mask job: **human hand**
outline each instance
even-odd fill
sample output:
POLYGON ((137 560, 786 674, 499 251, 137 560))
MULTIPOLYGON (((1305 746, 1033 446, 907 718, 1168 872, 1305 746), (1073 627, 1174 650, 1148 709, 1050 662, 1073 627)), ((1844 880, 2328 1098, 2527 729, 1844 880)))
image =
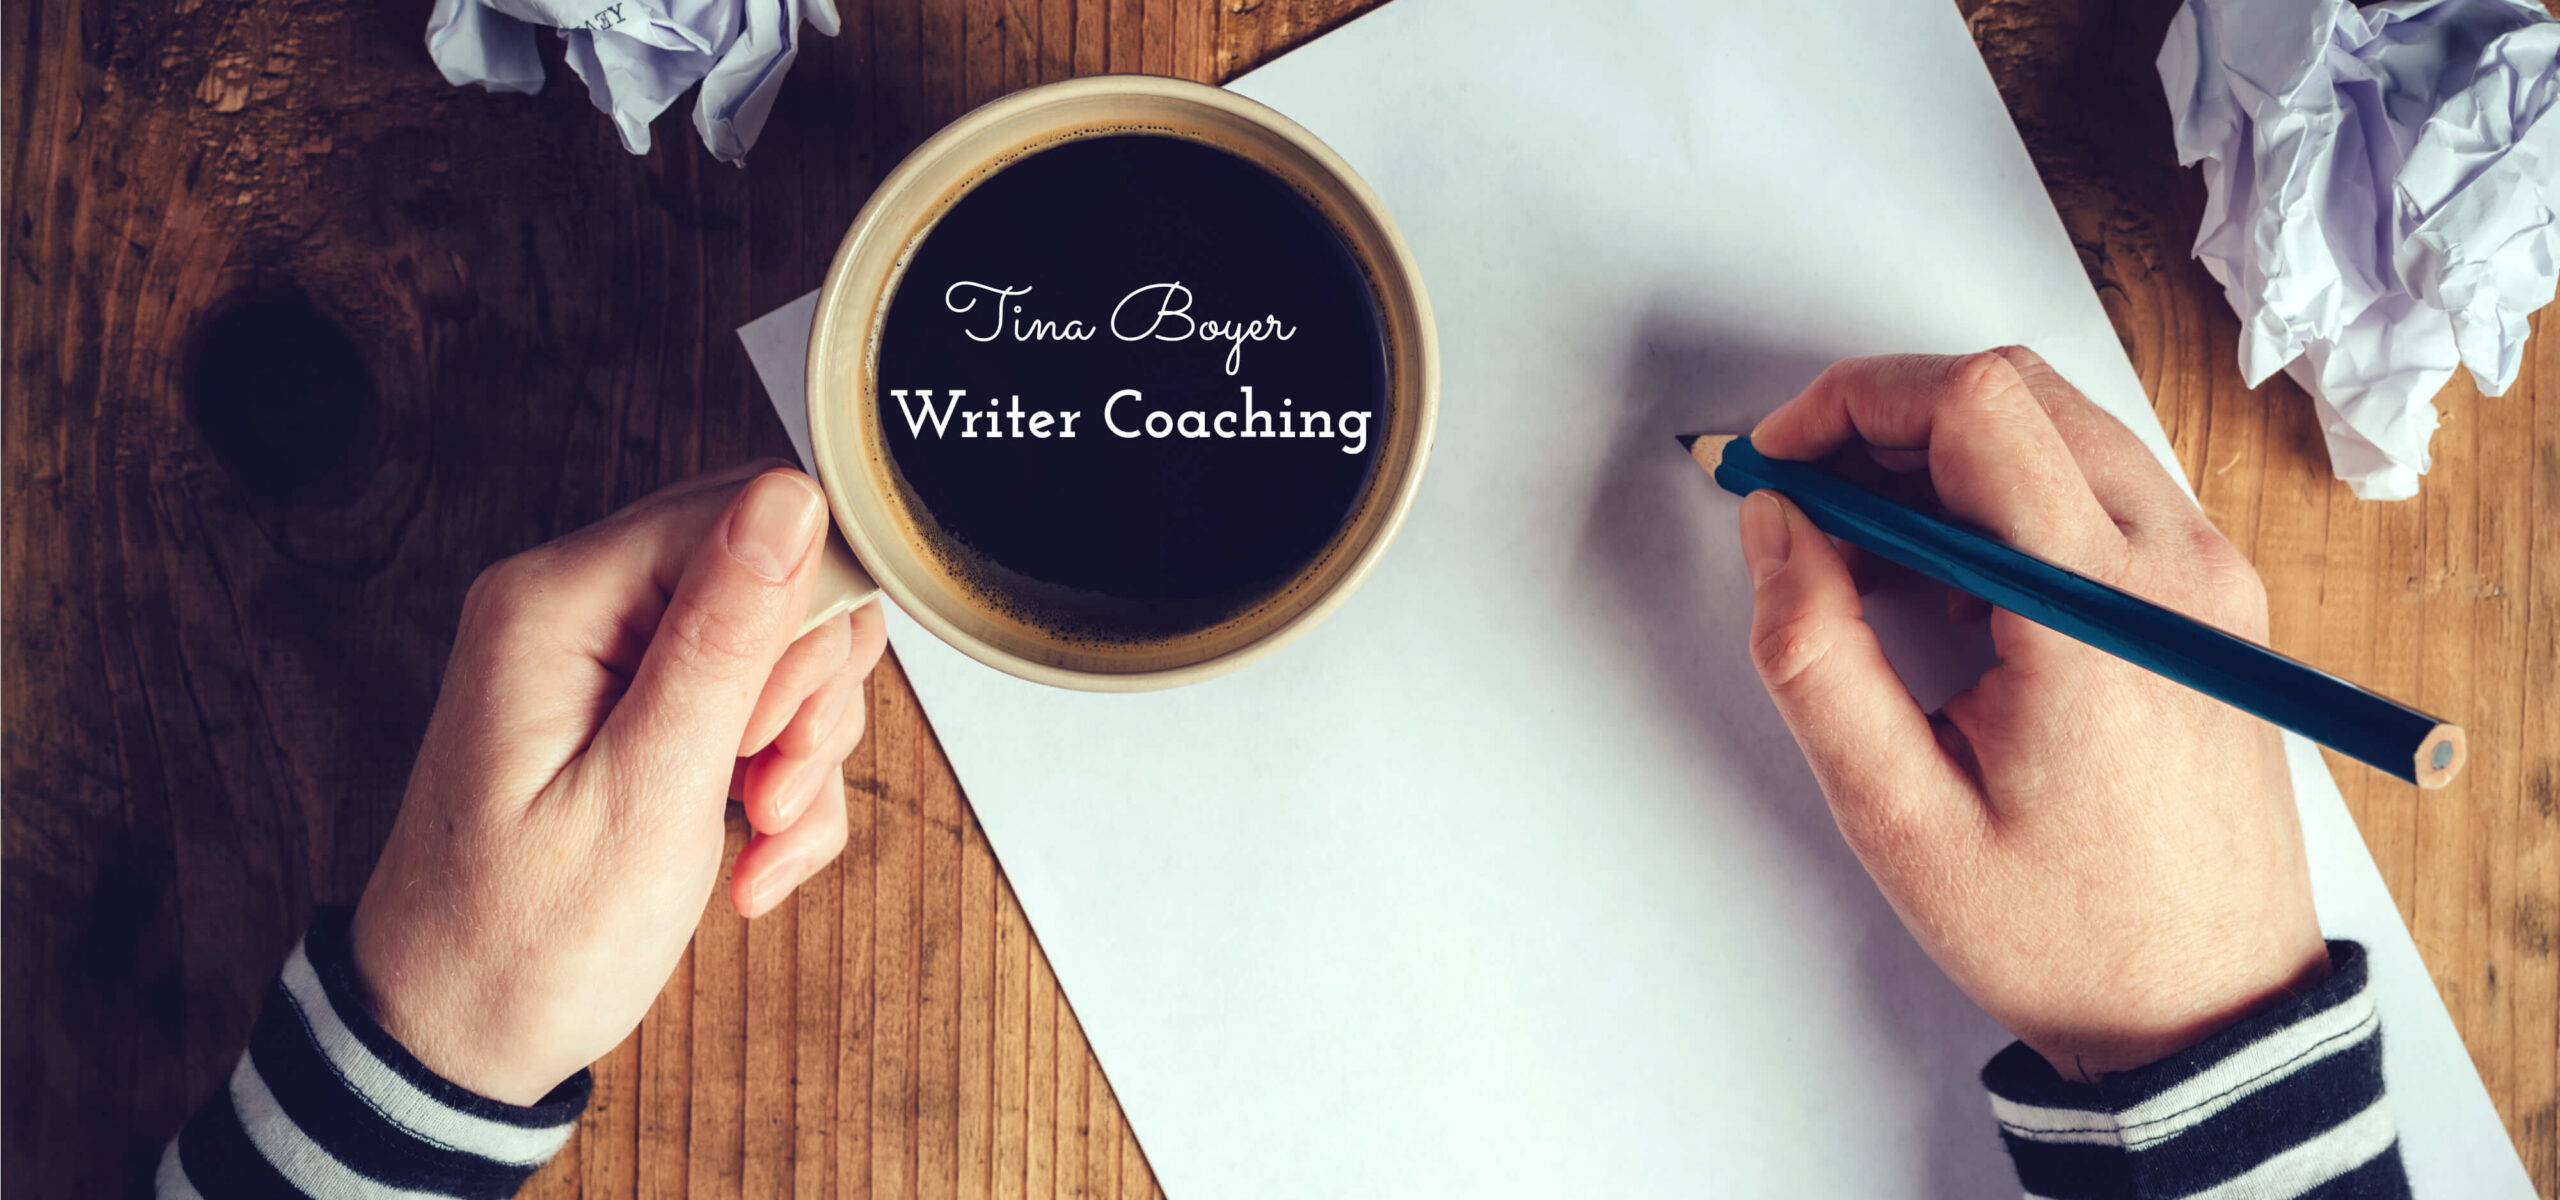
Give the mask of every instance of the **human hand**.
MULTIPOLYGON (((2156 1062, 2328 971, 2278 731, 2241 712, 2001 609, 1988 613, 1999 664, 1933 715, 1923 713, 1880 652, 1845 555, 1793 505, 1765 490, 1745 499, 1741 533, 1755 588, 1752 653, 1764 682, 1815 772, 1844 836, 1922 946, 1962 990, 2069 1079, 2156 1062)), ((2026 551, 2261 643, 2268 630, 2265 592, 2250 564, 2207 522, 2138 440, 2030 352, 2016 348, 1955 358, 1903 356, 1843 361, 1761 422, 1751 442, 1769 458, 1834 461, 1931 490, 1949 514, 2026 551)), ((1979 616, 1981 602, 1953 594, 1952 611, 1979 616)))
POLYGON ((756 464, 671 486, 590 527, 491 566, 471 586, 440 693, 393 831, 353 917, 353 954, 379 1021, 431 1070, 494 1099, 528 1105, 620 1043, 647 1013, 688 943, 722 867, 726 797, 735 790, 756 833, 731 870, 730 902, 748 918, 765 913, 840 852, 848 836, 841 765, 863 734, 862 684, 886 645, 877 604, 793 637, 809 599, 827 517, 819 488, 800 472, 756 464))

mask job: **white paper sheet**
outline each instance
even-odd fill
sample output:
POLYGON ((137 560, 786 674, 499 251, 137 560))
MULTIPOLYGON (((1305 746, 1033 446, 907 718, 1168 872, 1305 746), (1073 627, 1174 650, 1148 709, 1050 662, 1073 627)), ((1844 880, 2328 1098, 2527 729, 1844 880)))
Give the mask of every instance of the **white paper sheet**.
MULTIPOLYGON (((1043 689, 980 667, 893 613, 892 642, 1167 1192, 1175 1197, 1975 1196, 2017 1191, 1974 1074, 2004 1039, 1922 956, 1847 850, 1745 656, 1748 599, 1731 502, 1669 441, 1674 432, 1743 427, 1845 354, 2032 344, 2167 458, 2170 451, 1956 13, 1944 4, 1843 0, 1826 5, 1397 0, 1236 83, 1337 147, 1385 199, 1415 250, 1436 305, 1446 370, 1439 440, 1411 521, 1362 592, 1303 640, 1238 674, 1178 691, 1111 697, 1043 689)), ((2427 1198, 2528 1198, 2532 1190, 2320 759, 2291 745, 2325 927, 2368 944, 2407 1161, 2427 1198)), ((1878 613, 1898 662, 1932 703, 1980 661, 1915 604, 1878 613)), ((741 331, 788 422, 797 424, 805 306, 741 331)))

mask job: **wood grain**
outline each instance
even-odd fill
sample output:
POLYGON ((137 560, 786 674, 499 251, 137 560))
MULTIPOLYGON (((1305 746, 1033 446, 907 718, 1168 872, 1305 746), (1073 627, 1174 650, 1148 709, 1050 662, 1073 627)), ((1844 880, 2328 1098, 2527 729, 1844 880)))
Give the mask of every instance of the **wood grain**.
MULTIPOLYGON (((420 49, 423 5, 221 0, 150 4, 34 0, 0 9, 5 99, 5 609, 5 1188, 31 1196, 137 1190, 163 1140, 232 1065, 267 980, 314 904, 352 901, 388 828, 468 580, 487 561, 587 523, 694 470, 786 449, 730 331, 811 286, 876 178, 939 124, 1007 90, 1103 69, 1226 79, 1354 16, 1366 0, 841 0, 843 35, 809 40, 748 168, 711 162, 681 119, 661 120, 650 154, 627 156, 559 63, 538 98, 449 88, 420 49), (301 429, 189 400, 186 365, 209 323, 244 310, 318 314, 370 373, 301 429)), ((2210 513, 2261 565, 2280 648, 2467 722, 2476 757, 2452 790, 2428 795, 2342 761, 2339 781, 2539 1187, 2560 1195, 2560 698, 2560 347, 2537 335, 2521 383, 2499 399, 2449 387, 2435 470, 2416 502, 2366 505, 2331 481, 2304 399, 2287 383, 2241 387, 2230 311, 2187 254, 2203 191, 2172 159, 2152 58, 2169 0, 1959 0, 2087 267, 2210 513)), ((780 912, 747 926, 715 903, 665 993, 635 1036, 603 1062, 580 1136, 527 1190, 532 1196, 1155 1196, 1147 1160, 895 663, 871 687, 871 733, 846 769, 855 804, 849 851, 780 912)))

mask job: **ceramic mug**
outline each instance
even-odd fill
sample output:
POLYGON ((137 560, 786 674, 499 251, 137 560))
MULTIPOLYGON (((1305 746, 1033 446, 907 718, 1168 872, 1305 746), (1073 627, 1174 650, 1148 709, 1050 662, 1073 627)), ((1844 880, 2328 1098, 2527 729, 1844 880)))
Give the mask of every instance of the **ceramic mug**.
POLYGON ((937 133, 892 171, 859 213, 832 263, 817 307, 806 365, 809 430, 817 469, 843 542, 831 538, 808 625, 885 594, 934 635, 981 662, 1034 682, 1091 691, 1138 691, 1192 683, 1235 669, 1289 641, 1339 606, 1376 563, 1406 515, 1418 488, 1435 427, 1439 370, 1436 337, 1418 268, 1378 200, 1340 157, 1285 116, 1225 90, 1166 77, 1090 76, 1015 93, 973 111, 937 133), (1021 157, 1079 138, 1129 133, 1184 137, 1244 157, 1293 186, 1336 228, 1369 278, 1387 348, 1389 415, 1371 483, 1327 553, 1275 596, 1203 632, 1127 645, 1076 644, 1016 619, 971 593, 938 567, 928 532, 903 508, 876 397, 880 331, 906 265, 943 213, 973 187, 1021 157))

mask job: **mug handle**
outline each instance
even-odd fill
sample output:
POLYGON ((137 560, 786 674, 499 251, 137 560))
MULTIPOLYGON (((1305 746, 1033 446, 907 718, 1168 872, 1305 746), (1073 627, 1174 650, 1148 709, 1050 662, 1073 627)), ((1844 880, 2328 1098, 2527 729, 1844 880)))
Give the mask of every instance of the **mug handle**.
POLYGON ((828 620, 856 609, 878 597, 881 592, 880 587, 854 555, 841 535, 831 528, 826 536, 808 609, 796 633, 803 635, 828 620))

